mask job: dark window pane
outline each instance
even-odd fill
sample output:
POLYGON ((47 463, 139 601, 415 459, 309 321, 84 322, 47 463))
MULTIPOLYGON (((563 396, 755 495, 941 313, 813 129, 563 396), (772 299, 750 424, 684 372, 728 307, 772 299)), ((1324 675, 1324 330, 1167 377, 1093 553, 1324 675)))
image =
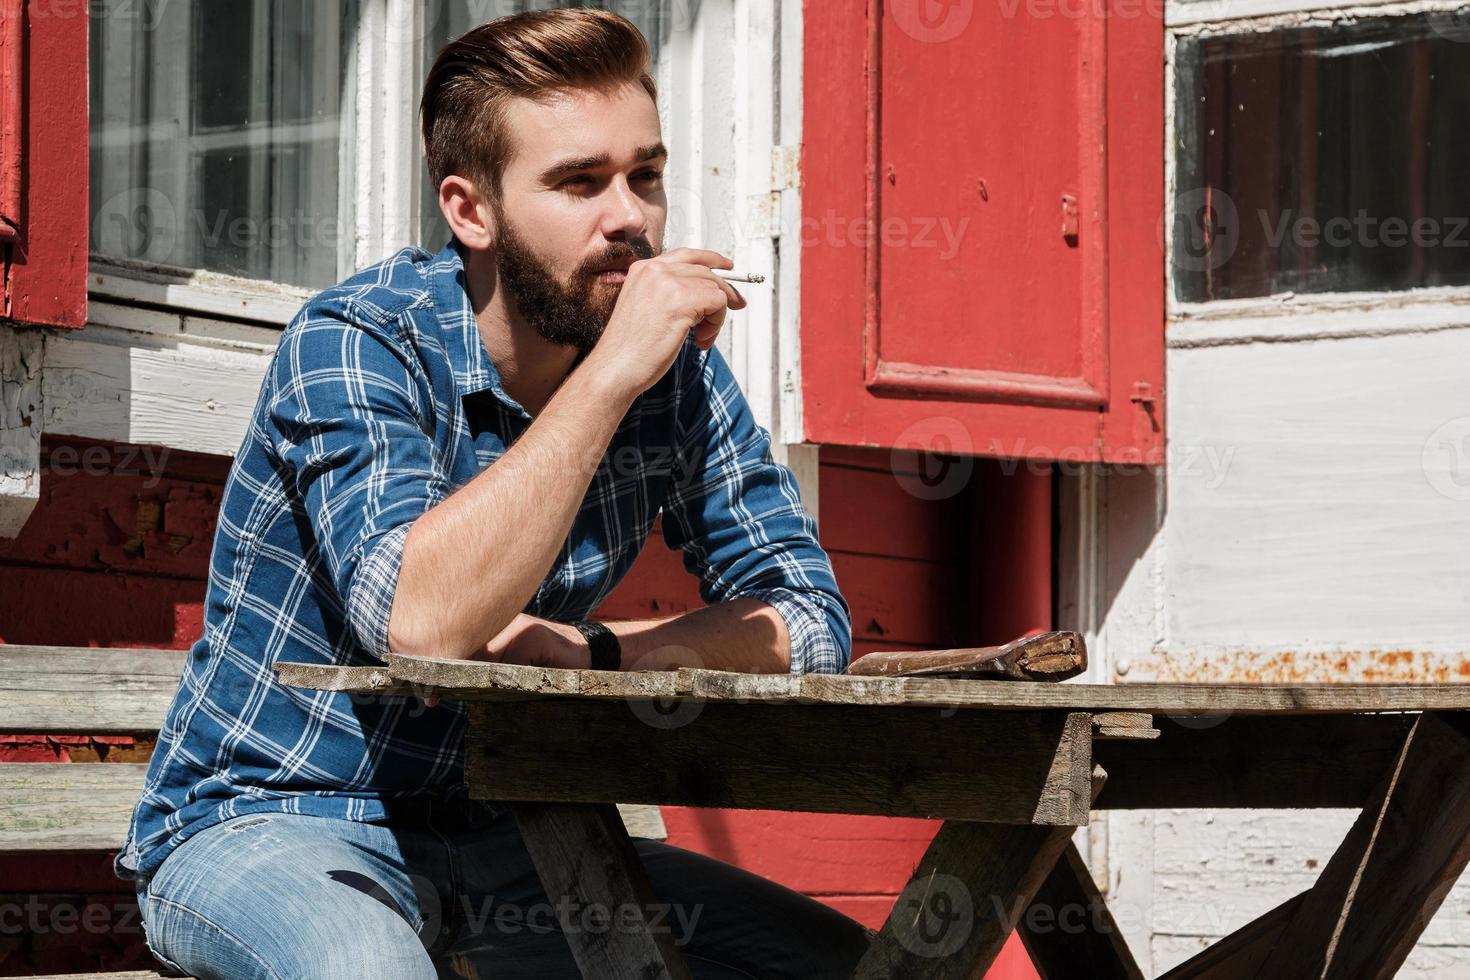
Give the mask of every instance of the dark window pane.
POLYGON ((309 286, 327 286, 339 276, 339 210, 341 160, 351 154, 343 143, 341 102, 358 0, 173 0, 163 5, 111 0, 91 4, 91 84, 92 250, 106 257, 309 286))
POLYGON ((1437 14, 1275 32, 1182 40, 1177 50, 1179 80, 1176 214, 1173 231, 1176 295, 1185 302, 1252 297, 1284 292, 1383 291, 1470 283, 1470 121, 1470 30, 1437 14))

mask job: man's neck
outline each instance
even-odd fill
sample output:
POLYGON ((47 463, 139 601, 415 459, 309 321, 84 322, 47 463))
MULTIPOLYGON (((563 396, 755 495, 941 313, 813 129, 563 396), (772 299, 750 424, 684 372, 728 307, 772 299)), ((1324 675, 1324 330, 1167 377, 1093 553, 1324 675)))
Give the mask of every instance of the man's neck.
POLYGON ((480 335, 500 377, 502 388, 532 416, 538 415, 573 368, 579 354, 575 347, 547 342, 521 317, 498 284, 493 257, 483 252, 471 252, 465 257, 466 282, 480 335))

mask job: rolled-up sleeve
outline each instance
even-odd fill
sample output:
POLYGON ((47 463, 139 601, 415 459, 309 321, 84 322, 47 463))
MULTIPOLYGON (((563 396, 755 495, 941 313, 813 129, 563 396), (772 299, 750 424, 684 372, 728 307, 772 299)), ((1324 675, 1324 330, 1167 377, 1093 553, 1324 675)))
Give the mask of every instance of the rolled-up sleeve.
POLYGON ((433 438, 433 410, 421 369, 416 370, 411 347, 397 338, 393 324, 353 315, 351 308, 307 308, 287 329, 268 370, 264 419, 273 448, 286 472, 288 491, 310 525, 314 552, 340 596, 355 640, 372 656, 382 660, 389 650, 388 626, 406 539, 413 521, 448 496, 453 489, 433 438))
POLYGON ((793 472, 772 458, 770 433, 756 423, 745 398, 718 349, 703 352, 688 341, 675 366, 681 372, 677 462, 664 507, 662 529, 668 547, 681 550, 685 567, 698 578, 701 595, 706 604, 748 597, 768 602, 783 616, 791 639, 791 673, 836 673, 845 670, 851 655, 850 607, 839 591, 828 555, 818 542, 816 524, 803 507, 793 472))

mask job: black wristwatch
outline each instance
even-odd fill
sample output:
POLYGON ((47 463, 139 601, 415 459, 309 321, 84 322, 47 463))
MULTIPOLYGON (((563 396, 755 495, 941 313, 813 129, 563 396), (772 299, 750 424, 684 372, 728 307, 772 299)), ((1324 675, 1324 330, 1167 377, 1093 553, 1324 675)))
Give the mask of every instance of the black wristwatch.
POLYGON ((617 671, 621 669, 621 649, 619 641, 615 633, 603 623, 592 621, 580 621, 573 624, 588 641, 592 669, 617 671))

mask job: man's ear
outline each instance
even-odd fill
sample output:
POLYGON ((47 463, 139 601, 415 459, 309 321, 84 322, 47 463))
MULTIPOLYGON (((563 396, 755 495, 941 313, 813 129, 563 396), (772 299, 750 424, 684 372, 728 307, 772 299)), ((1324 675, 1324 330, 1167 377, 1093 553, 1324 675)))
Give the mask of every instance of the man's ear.
POLYGON ((463 245, 472 250, 487 250, 492 247, 496 234, 493 214, 489 204, 472 181, 456 175, 450 175, 444 179, 439 188, 439 206, 449 228, 463 245))

